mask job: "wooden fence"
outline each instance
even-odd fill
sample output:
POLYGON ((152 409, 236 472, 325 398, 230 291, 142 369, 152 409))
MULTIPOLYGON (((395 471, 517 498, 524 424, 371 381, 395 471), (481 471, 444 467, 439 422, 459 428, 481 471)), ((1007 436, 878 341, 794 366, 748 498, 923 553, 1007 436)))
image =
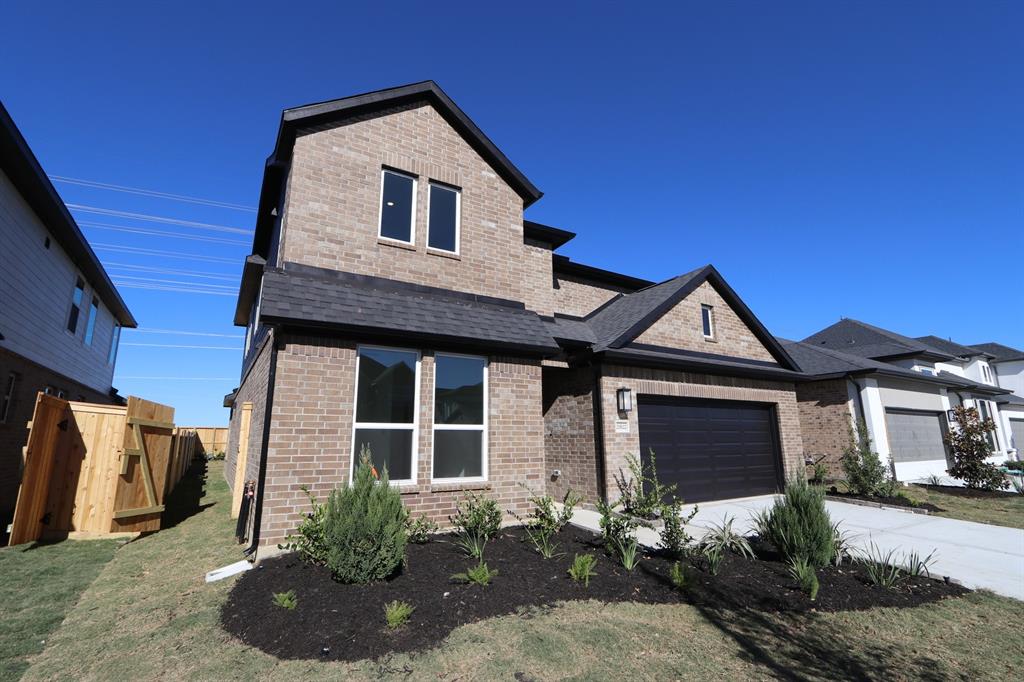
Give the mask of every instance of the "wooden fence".
POLYGON ((130 396, 126 406, 70 402, 39 393, 24 455, 24 471, 9 542, 13 545, 36 540, 43 536, 93 536, 122 532, 158 531, 166 497, 181 479, 200 447, 195 431, 174 428, 173 408, 130 396))
POLYGON ((190 426, 181 428, 195 431, 200 442, 201 454, 212 455, 226 452, 228 437, 228 427, 190 426))

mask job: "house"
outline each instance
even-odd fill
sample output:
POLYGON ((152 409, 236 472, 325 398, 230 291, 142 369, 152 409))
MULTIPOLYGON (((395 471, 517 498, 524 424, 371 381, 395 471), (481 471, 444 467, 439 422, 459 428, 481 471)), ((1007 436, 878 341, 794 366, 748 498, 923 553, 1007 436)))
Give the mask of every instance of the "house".
POLYGON ((0 384, 0 526, 5 528, 12 515, 20 484, 23 448, 38 391, 69 399, 108 403, 119 399, 111 384, 121 328, 137 326, 132 315, 5 108, 0 103, 0 252, 4 257, 0 272, 0 384))
POLYGON ((247 330, 240 385, 224 402, 233 409, 225 477, 234 486, 240 441, 248 440, 242 479, 254 488, 252 512, 243 524, 252 550, 281 543, 308 507, 303 485, 320 498, 350 478, 360 452, 367 445, 377 467, 386 465, 408 508, 443 523, 467 491, 483 492, 520 515, 528 510, 530 490, 560 495, 570 487, 591 500, 618 497, 613 478, 630 455, 655 451, 659 474, 691 502, 772 493, 804 466, 795 384, 804 377, 795 361, 711 265, 656 283, 574 262, 554 252, 576 234, 524 219, 523 212, 542 194, 434 82, 430 81, 283 111, 273 153, 266 163, 252 252, 244 264, 234 322, 247 330))
POLYGON ((800 383, 797 388, 804 444, 809 458, 823 458, 834 475, 841 475, 839 462, 843 448, 848 443, 850 422, 863 419, 878 455, 889 462, 898 481, 913 481, 944 475, 951 461, 944 439, 949 430, 949 410, 961 404, 977 408, 982 416, 994 418, 998 426, 992 437, 993 463, 1002 462, 1012 454, 997 412, 1009 391, 994 384, 986 353, 933 336, 912 338, 853 319, 845 318, 799 342, 787 342, 783 344, 812 380, 800 383))
POLYGON ((1010 390, 1011 394, 1003 396, 997 401, 1002 418, 1003 429, 1010 446, 1015 450, 1018 459, 1024 459, 1024 351, 994 342, 978 344, 972 344, 971 347, 986 354, 989 359, 988 363, 995 375, 995 381, 1000 387, 1010 390))

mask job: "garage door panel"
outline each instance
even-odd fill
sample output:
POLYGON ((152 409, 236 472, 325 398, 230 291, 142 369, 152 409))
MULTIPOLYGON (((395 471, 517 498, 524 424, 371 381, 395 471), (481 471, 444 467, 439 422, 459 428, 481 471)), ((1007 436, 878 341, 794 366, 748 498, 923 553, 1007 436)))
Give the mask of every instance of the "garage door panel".
POLYGON ((898 463, 942 460, 946 458, 946 449, 943 440, 944 433, 941 414, 930 412, 918 412, 898 410, 887 410, 885 415, 890 449, 894 461, 898 463))
POLYGON ((1014 447, 1018 449, 1019 452, 1018 457, 1024 456, 1020 453, 1024 452, 1024 420, 1016 419, 1009 419, 1011 433, 1014 440, 1014 447))
POLYGON ((780 478, 779 450, 774 425, 774 413, 770 405, 709 400, 672 399, 638 396, 641 452, 646 460, 650 449, 654 449, 659 478, 663 483, 676 485, 678 495, 689 502, 695 502, 772 493, 778 491, 780 478))

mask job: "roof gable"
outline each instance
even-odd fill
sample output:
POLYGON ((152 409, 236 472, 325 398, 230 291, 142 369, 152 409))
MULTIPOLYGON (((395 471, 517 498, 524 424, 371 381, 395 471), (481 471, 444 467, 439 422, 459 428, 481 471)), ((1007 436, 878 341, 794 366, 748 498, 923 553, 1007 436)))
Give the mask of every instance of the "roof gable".
POLYGON ((806 338, 802 342, 842 351, 847 354, 874 359, 901 356, 924 356, 941 360, 952 360, 955 356, 920 340, 915 339, 850 318, 843 318, 838 322, 806 338))
POLYGON ((987 343, 973 344, 970 346, 992 356, 995 363, 1020 360, 1024 360, 1024 351, 998 343, 992 342, 987 343))
POLYGON ((957 357, 964 358, 973 357, 986 354, 985 352, 975 348, 968 347, 934 335, 916 337, 917 340, 941 351, 957 357))

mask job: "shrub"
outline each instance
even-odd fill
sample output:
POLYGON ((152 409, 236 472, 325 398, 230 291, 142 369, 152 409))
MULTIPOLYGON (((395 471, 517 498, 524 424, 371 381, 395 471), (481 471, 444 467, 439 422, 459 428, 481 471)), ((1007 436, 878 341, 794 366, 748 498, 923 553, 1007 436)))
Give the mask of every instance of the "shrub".
POLYGON ((710 551, 717 551, 721 556, 726 552, 731 552, 752 558, 754 557, 754 553, 747 539, 733 529, 734 517, 726 517, 721 524, 711 524, 701 543, 701 548, 705 555, 710 551))
POLYGON ((548 495, 538 495, 527 488, 531 494, 530 498, 533 508, 525 520, 514 514, 516 518, 524 523, 526 533, 540 554, 545 558, 552 558, 555 554, 554 536, 568 524, 572 517, 575 507, 583 498, 570 490, 566 492, 562 502, 563 506, 561 511, 556 510, 554 499, 548 495))
POLYGON ((672 557, 681 557, 693 539, 686 531, 685 527, 697 513, 698 509, 695 505, 692 512, 683 519, 682 512, 683 500, 674 497, 672 502, 663 504, 661 514, 664 525, 660 534, 660 547, 672 557))
POLYGON ((1012 471, 1017 471, 1024 472, 1024 460, 1020 461, 1014 460, 1008 460, 1002 465, 1006 468, 1012 471))
POLYGON ((395 600, 386 604, 384 608, 386 621, 388 629, 396 629, 406 624, 415 608, 408 603, 403 601, 395 600))
POLYGON ((833 560, 833 564, 838 567, 845 560, 852 555, 852 546, 849 535, 846 531, 841 531, 838 522, 833 525, 833 545, 834 551, 833 560))
POLYGON ((407 513, 402 504, 399 491, 390 485, 386 468, 382 471, 378 480, 375 469, 372 465, 368 448, 364 448, 352 484, 332 492, 327 504, 324 522, 324 532, 327 548, 326 563, 336 580, 346 583, 367 583, 384 579, 393 574, 403 561, 407 536, 406 524, 407 513))
POLYGON ((870 582, 874 585, 888 589, 892 589, 905 578, 902 571, 895 561, 895 549, 884 553, 872 542, 868 548, 862 551, 859 559, 864 567, 870 582))
POLYGON ((680 561, 675 561, 670 568, 669 576, 673 587, 681 591, 685 590, 689 587, 690 579, 689 573, 687 569, 680 561))
POLYGON ((326 505, 320 504, 304 484, 300 489, 308 496, 311 507, 311 511, 304 515, 294 534, 290 534, 286 539, 285 543, 278 545, 280 549, 296 551, 302 558, 316 564, 325 564, 327 560, 327 543, 324 528, 324 521, 327 509, 326 505))
POLYGON ((815 567, 803 558, 792 559, 789 563, 789 574, 798 584, 801 590, 805 592, 811 601, 815 601, 819 590, 819 582, 815 571, 815 567))
POLYGON ((409 542, 417 544, 426 544, 430 539, 431 535, 437 531, 439 527, 437 523, 429 519, 424 513, 414 520, 410 516, 407 520, 407 534, 409 542))
POLYGON ((935 561, 936 550, 933 550, 930 554, 922 558, 918 552, 914 551, 907 553, 904 557, 903 565, 905 570, 908 575, 913 577, 926 576, 930 577, 930 568, 935 561))
POLYGON ((944 439, 949 446, 954 463, 947 471, 951 476, 962 479, 968 488, 991 490, 1007 489, 1010 485, 998 467, 985 461, 992 453, 992 447, 988 439, 996 427, 992 419, 980 419, 977 410, 959 405, 953 409, 956 426, 944 439))
POLYGON ((624 516, 614 513, 614 505, 601 501, 596 504, 601 515, 600 526, 606 551, 621 562, 629 570, 633 570, 639 561, 639 547, 635 535, 636 530, 642 525, 646 525, 644 521, 634 516, 624 516))
POLYGON ((290 591, 279 593, 273 593, 273 603, 278 606, 290 610, 294 610, 297 606, 298 601, 294 590, 288 590, 290 591))
POLYGON ((843 452, 841 463, 850 492, 857 495, 869 496, 874 495, 887 478, 885 466, 881 462, 878 455, 871 447, 871 442, 866 423, 858 420, 856 433, 849 428, 849 441, 843 452))
POLYGON ((496 501, 474 493, 468 493, 462 502, 457 506, 455 514, 448 518, 456 530, 456 543, 472 558, 482 559, 484 549, 488 540, 494 537, 500 529, 502 520, 502 513, 496 501))
POLYGON ((823 488, 812 486, 803 478, 795 478, 786 485, 783 498, 777 501, 765 519, 761 520, 763 537, 773 545, 787 561, 802 559, 818 568, 828 565, 835 557, 837 528, 833 525, 825 508, 823 488))
POLYGON ((708 570, 711 575, 717 575, 724 553, 721 547, 716 545, 706 545, 701 548, 708 570))
POLYGON ((568 570, 568 574, 574 581, 583 583, 584 587, 588 587, 590 578, 597 575, 593 569, 596 564, 596 557, 590 554, 582 555, 576 554, 573 563, 568 570))
POLYGON ((452 579, 462 582, 476 584, 483 586, 487 586, 494 577, 498 575, 498 570, 490 570, 486 564, 481 560, 477 565, 469 569, 463 573, 453 574, 452 579))
POLYGON ((649 463, 646 467, 639 457, 629 454, 626 458, 629 474, 628 478, 621 469, 613 476, 620 493, 619 501, 625 513, 648 519, 654 518, 661 509, 664 500, 675 492, 676 485, 663 485, 658 481, 655 463, 655 452, 649 449, 649 463))

